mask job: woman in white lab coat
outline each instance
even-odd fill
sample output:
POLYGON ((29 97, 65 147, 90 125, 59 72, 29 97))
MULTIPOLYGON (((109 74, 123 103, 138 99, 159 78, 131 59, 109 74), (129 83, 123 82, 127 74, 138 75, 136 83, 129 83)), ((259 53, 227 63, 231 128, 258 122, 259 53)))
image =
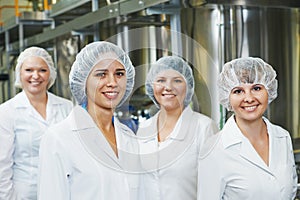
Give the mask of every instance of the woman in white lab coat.
POLYGON ((72 111, 68 118, 55 126, 51 127, 42 139, 40 155, 39 199, 42 200, 81 200, 85 199, 110 200, 132 200, 137 199, 139 185, 135 162, 137 159, 138 147, 134 134, 127 126, 120 123, 118 119, 113 116, 115 108, 122 105, 130 95, 134 85, 135 70, 127 54, 120 47, 108 42, 101 41, 89 44, 81 50, 72 66, 69 78, 71 91, 78 105, 72 111))
POLYGON ((293 200, 295 196, 297 188, 297 179, 291 139, 289 133, 281 127, 273 124, 266 118, 263 115, 269 105, 277 96, 277 86, 276 73, 271 66, 259 58, 248 57, 233 60, 225 64, 218 80, 220 103, 234 113, 228 120, 221 131, 215 136, 209 139, 205 146, 205 151, 201 152, 201 157, 199 165, 199 186, 198 200, 218 200, 222 199, 227 200, 268 200, 272 199, 281 200, 293 200))
POLYGON ((151 67, 146 80, 146 91, 148 95, 152 100, 160 109, 156 115, 140 124, 137 134, 139 138, 142 169, 144 169, 143 180, 143 184, 145 187, 145 198, 151 200, 184 200, 182 199, 195 200, 197 197, 197 174, 198 158, 201 146, 203 145, 205 139, 219 130, 212 119, 202 114, 193 111, 189 105, 194 93, 194 81, 192 69, 182 58, 175 56, 167 56, 161 58, 151 67))
POLYGON ((42 136, 50 125, 54 124, 64 119, 72 109, 72 102, 57 96, 47 91, 53 84, 56 78, 56 71, 51 57, 46 50, 38 47, 30 47, 23 51, 18 58, 15 73, 16 79, 15 86, 22 88, 22 92, 18 93, 15 97, 0 105, 0 199, 11 200, 19 199, 26 200, 32 200, 37 199, 37 187, 38 159, 40 140, 42 136))

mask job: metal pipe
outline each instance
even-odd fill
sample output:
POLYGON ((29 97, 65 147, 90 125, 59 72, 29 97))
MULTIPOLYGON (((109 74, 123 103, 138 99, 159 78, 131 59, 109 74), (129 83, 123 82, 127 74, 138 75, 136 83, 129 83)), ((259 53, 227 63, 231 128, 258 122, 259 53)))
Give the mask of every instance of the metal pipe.
MULTIPOLYGON (((170 16, 170 25, 172 32, 171 31, 171 36, 172 52, 177 54, 178 55, 182 55, 182 43, 181 38, 178 38, 179 33, 181 33, 181 21, 180 12, 176 12, 171 15, 170 16)), ((180 1, 178 0, 172 0, 171 3, 173 5, 176 7, 178 6, 179 8, 180 4, 180 1)))
POLYGON ((49 11, 49 7, 48 0, 44 0, 44 11, 49 11))
MULTIPOLYGON (((99 41, 100 39, 100 35, 99 31, 100 31, 99 23, 100 22, 96 23, 93 25, 94 29, 94 32, 93 37, 94 41, 99 41)), ((93 12, 98 10, 99 6, 98 0, 93 0, 92 3, 92 10, 93 12)))
POLYGON ((15 2, 15 16, 18 17, 20 16, 19 11, 18 0, 13 1, 15 2))

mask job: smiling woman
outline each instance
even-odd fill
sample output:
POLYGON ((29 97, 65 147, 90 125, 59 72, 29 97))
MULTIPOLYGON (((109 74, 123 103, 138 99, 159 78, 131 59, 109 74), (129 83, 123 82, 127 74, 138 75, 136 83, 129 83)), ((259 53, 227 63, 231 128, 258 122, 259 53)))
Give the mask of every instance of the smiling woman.
POLYGON ((16 78, 15 83, 16 87, 22 88, 22 92, 18 93, 15 97, 0 105, 0 144, 1 148, 0 155, 0 199, 37 199, 37 184, 39 151, 40 141, 42 136, 48 128, 50 126, 64 119, 69 113, 72 107, 71 101, 61 98, 47 91, 53 84, 56 78, 56 71, 51 57, 46 50, 38 47, 30 47, 25 50, 19 55, 15 71, 16 78))
POLYGON ((233 60, 225 64, 218 78, 219 94, 220 103, 229 110, 234 113, 228 120, 223 128, 216 136, 208 139, 215 142, 208 142, 204 149, 210 149, 201 154, 199 165, 199 187, 198 199, 218 200, 223 199, 237 200, 244 199, 250 200, 265 199, 293 200, 296 194, 297 186, 297 176, 296 172, 291 138, 288 132, 282 128, 273 124, 266 118, 263 115, 267 108, 268 104, 272 102, 277 96, 277 86, 276 73, 270 65, 259 58, 248 57, 233 60), (202 180, 207 180, 206 182, 201 184, 202 180))
POLYGON ((147 200, 181 200, 183 199, 196 200, 197 196, 197 173, 198 157, 202 146, 207 137, 214 134, 218 129, 212 119, 202 114, 193 111, 189 105, 191 102, 194 91, 194 81, 193 72, 190 66, 181 58, 177 56, 167 56, 161 58, 152 65, 147 75, 146 84, 146 92, 150 98, 160 109, 156 115, 140 124, 137 134, 140 138, 139 139, 142 167, 145 172, 143 175, 143 184, 145 187, 145 195, 147 200))
POLYGON ((118 119, 113 116, 115 109, 123 104, 129 96, 133 88, 134 82, 135 70, 128 55, 120 48, 114 44, 107 42, 101 41, 91 43, 84 47, 76 57, 69 76, 71 91, 78 105, 72 111, 68 118, 55 126, 51 127, 43 137, 40 152, 40 156, 39 199, 44 200, 67 200, 95 199, 100 200, 142 200, 139 196, 139 178, 129 166, 136 166, 134 157, 138 152, 138 148, 134 133, 125 125, 120 123, 118 119))

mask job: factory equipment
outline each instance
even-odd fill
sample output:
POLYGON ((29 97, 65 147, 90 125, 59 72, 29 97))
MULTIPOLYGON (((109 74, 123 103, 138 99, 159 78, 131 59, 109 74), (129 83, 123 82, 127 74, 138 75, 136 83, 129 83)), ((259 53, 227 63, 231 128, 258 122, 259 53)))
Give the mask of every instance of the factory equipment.
MULTIPOLYGON (((289 0, 285 1, 249 0, 240 1, 232 0, 125 0, 118 1, 78 0, 61 0, 51 4, 51 10, 40 11, 31 13, 21 12, 21 16, 14 16, 11 24, 2 24, 0 31, 0 37, 1 57, 5 58, 1 67, 9 72, 13 71, 14 60, 20 51, 28 46, 37 45, 47 48, 54 55, 60 76, 53 90, 63 96, 70 97, 67 85, 67 73, 76 53, 85 44, 95 40, 110 40, 121 46, 130 54, 137 71, 135 90, 130 102, 134 106, 140 106, 140 113, 147 109, 147 114, 152 111, 151 103, 145 94, 143 86, 147 70, 155 60, 163 55, 173 54, 180 55, 190 63, 194 70, 196 82, 196 92, 193 102, 194 109, 213 117, 222 128, 228 114, 218 104, 215 84, 217 76, 222 65, 229 60, 243 56, 257 56, 261 57, 273 66, 278 73, 279 87, 279 96, 270 106, 266 114, 271 121, 289 130, 295 142, 295 148, 299 150, 298 141, 300 134, 299 118, 300 113, 299 98, 300 94, 299 49, 299 14, 300 2, 296 0, 289 0)), ((11 83, 8 91, 12 91, 10 97, 15 93, 11 83)))

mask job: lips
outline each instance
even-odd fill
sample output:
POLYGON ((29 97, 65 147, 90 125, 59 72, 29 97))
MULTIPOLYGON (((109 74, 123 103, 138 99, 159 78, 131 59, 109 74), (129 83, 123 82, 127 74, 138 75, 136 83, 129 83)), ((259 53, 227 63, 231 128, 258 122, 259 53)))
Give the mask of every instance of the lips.
POLYGON ((110 99, 114 99, 117 98, 117 97, 119 93, 120 92, 113 91, 109 91, 107 92, 103 92, 103 94, 104 94, 106 98, 110 99))
POLYGON ((41 81, 29 81, 30 84, 34 86, 38 85, 42 83, 41 81))
POLYGON ((259 105, 254 105, 256 106, 247 106, 243 107, 244 110, 249 111, 254 111, 257 107, 259 105))
POLYGON ((169 98, 176 97, 176 95, 174 94, 162 94, 162 96, 169 98))

